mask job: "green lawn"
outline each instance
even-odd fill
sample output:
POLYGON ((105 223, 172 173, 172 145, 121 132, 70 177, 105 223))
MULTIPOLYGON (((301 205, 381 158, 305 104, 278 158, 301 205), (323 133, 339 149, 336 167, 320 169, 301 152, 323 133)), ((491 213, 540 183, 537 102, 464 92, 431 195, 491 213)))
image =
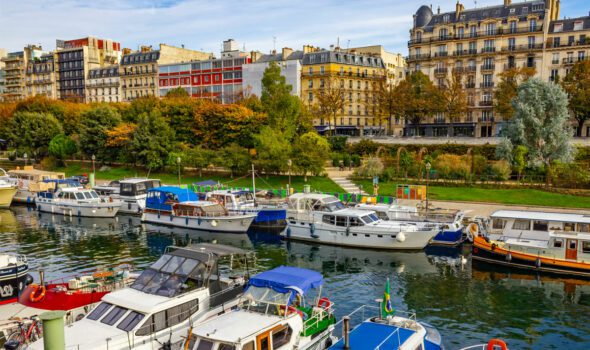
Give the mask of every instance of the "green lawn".
MULTIPOLYGON (((465 187, 451 187, 429 186, 429 198, 435 200, 492 202, 495 203, 529 205, 559 207, 584 208, 590 208, 590 197, 578 196, 562 194, 533 189, 496 189, 465 187)), ((379 188, 379 195, 395 196, 397 183, 380 183, 379 188)), ((355 184, 362 185, 364 190, 369 193, 373 193, 372 180, 355 180, 355 184)))
MULTIPOLYGON (((198 173, 185 172, 181 176, 181 184, 187 184, 207 180, 214 180, 226 184, 231 187, 252 187, 252 181, 251 176, 231 179, 229 175, 216 173, 208 174, 204 173, 202 178, 198 178, 198 173)), ((308 176, 307 182, 305 182, 303 176, 291 176, 291 186, 297 190, 303 190, 304 184, 309 184, 313 190, 325 192, 343 192, 342 188, 327 177, 320 177, 308 176)), ((116 180, 138 176, 143 177, 147 176, 147 171, 141 168, 123 167, 113 167, 106 171, 100 171, 97 165, 96 176, 97 180, 116 180)), ((287 176, 264 176, 256 178, 256 184, 257 188, 270 189, 277 189, 286 188, 289 182, 287 176)), ((75 175, 88 174, 92 172, 92 167, 85 164, 71 164, 67 167, 54 170, 65 172, 67 176, 75 175)), ((178 184, 178 174, 167 172, 153 172, 148 175, 152 178, 160 178, 164 184, 178 184)))

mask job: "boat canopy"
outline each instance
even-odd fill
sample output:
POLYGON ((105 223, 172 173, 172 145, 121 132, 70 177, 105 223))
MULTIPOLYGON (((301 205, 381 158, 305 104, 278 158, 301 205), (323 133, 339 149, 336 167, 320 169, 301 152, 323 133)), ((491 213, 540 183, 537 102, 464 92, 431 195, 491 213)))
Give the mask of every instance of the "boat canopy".
POLYGON ((153 188, 148 190, 148 195, 146 201, 146 207, 151 209, 172 211, 172 203, 180 203, 190 201, 198 201, 198 197, 197 194, 188 189, 183 189, 179 187, 169 186, 161 186, 163 187, 153 188))
POLYGON ((275 291, 281 293, 286 293, 290 291, 294 291, 302 295, 306 293, 310 290, 321 286, 323 282, 323 278, 321 274, 315 271, 296 267, 285 266, 281 266, 276 268, 259 274, 250 278, 249 282, 249 286, 265 288, 270 288, 275 291))

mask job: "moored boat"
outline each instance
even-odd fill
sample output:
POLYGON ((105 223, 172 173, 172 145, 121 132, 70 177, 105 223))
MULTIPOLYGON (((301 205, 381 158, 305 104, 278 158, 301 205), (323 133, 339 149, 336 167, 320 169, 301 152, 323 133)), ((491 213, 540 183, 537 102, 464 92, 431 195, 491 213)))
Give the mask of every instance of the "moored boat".
POLYGON ((0 254, 0 305, 2 305, 15 302, 22 291, 32 282, 32 278, 28 273, 28 263, 26 257, 23 255, 2 253, 4 254, 0 254))
POLYGON ((251 278, 237 309, 192 327, 183 346, 184 349, 198 350, 205 349, 309 349, 321 350, 326 348, 332 341, 330 335, 335 321, 332 302, 321 294, 323 278, 319 272, 295 267, 282 266, 271 270, 263 272, 251 278))
POLYGON ((119 209, 119 213, 124 214, 130 214, 139 215, 145 208, 147 193, 149 189, 160 187, 160 180, 156 179, 140 178, 130 178, 109 183, 107 186, 98 186, 92 187, 103 197, 115 199, 121 201, 121 206, 119 209))
POLYGON ((438 232, 438 228, 421 229, 414 224, 383 221, 376 216, 375 212, 363 210, 346 208, 342 202, 334 196, 314 193, 297 193, 289 197, 287 216, 288 225, 286 230, 280 234, 287 239, 298 240, 337 245, 381 249, 406 249, 411 250, 423 249, 438 232))
POLYGON ((434 236, 430 243, 432 245, 450 245, 452 246, 460 244, 464 241, 464 227, 463 222, 464 212, 456 210, 449 211, 437 210, 435 209, 418 211, 418 208, 411 206, 405 206, 397 204, 388 205, 386 204, 377 204, 363 203, 354 207, 363 210, 374 211, 379 218, 386 221, 391 221, 403 223, 411 223, 416 225, 422 229, 431 229, 439 226, 440 231, 434 236))
POLYGON ((223 232, 246 233, 256 216, 256 213, 246 214, 237 214, 231 213, 219 203, 207 201, 199 201, 196 193, 189 190, 171 186, 162 186, 164 187, 154 188, 149 190, 146 202, 146 208, 142 215, 142 221, 151 223, 195 229, 207 231, 223 232))
MULTIPOLYGON (((115 291, 104 296, 102 300, 87 316, 65 329, 65 341, 67 349, 152 349, 169 348, 173 344, 181 342, 189 326, 225 312, 235 306, 249 275, 249 269, 252 265, 250 253, 237 248, 213 244, 198 244, 185 247, 169 247, 164 255, 143 272, 130 287, 115 291)), ((37 341, 31 345, 29 349, 43 349, 43 341, 37 341)))
POLYGON ((5 177, 0 177, 0 208, 8 208, 12 202, 17 190, 16 186, 13 185, 8 182, 7 174, 4 170, 0 168, 0 171, 4 172, 5 177))
POLYGON ((38 192, 35 203, 38 211, 53 213, 71 216, 90 217, 114 217, 121 206, 121 201, 102 198, 92 189, 85 189, 78 187, 67 187, 65 188, 59 188, 54 191, 50 191, 38 192))
POLYGON ((31 166, 24 166, 23 169, 10 170, 7 172, 8 176, 8 182, 17 186, 17 191, 14 197, 13 201, 19 203, 25 203, 30 204, 34 203, 38 193, 44 191, 50 190, 54 187, 52 183, 43 182, 46 180, 54 180, 65 179, 65 173, 59 172, 52 172, 35 169, 31 166))

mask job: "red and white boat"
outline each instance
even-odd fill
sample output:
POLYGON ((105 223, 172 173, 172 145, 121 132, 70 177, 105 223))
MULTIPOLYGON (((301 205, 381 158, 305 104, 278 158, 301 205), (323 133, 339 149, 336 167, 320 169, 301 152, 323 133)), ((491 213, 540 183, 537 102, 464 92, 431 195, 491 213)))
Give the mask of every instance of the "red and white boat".
POLYGON ((72 322, 80 319, 99 302, 104 296, 112 291, 128 287, 135 280, 136 274, 131 273, 132 265, 125 264, 118 267, 95 271, 85 274, 73 277, 65 277, 55 281, 43 282, 43 273, 40 274, 42 282, 39 284, 30 284, 23 290, 18 299, 19 303, 28 307, 46 310, 61 310, 68 311, 67 317, 67 321, 72 322))

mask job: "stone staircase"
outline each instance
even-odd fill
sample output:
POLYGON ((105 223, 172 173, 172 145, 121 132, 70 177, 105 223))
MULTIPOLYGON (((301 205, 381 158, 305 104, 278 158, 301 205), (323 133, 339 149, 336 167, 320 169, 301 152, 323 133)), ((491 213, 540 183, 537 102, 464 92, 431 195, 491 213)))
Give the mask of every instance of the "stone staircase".
POLYGON ((364 191, 360 191, 359 187, 349 180, 348 178, 344 177, 330 176, 330 179, 333 181, 341 187, 348 193, 353 193, 365 195, 369 195, 364 191))

